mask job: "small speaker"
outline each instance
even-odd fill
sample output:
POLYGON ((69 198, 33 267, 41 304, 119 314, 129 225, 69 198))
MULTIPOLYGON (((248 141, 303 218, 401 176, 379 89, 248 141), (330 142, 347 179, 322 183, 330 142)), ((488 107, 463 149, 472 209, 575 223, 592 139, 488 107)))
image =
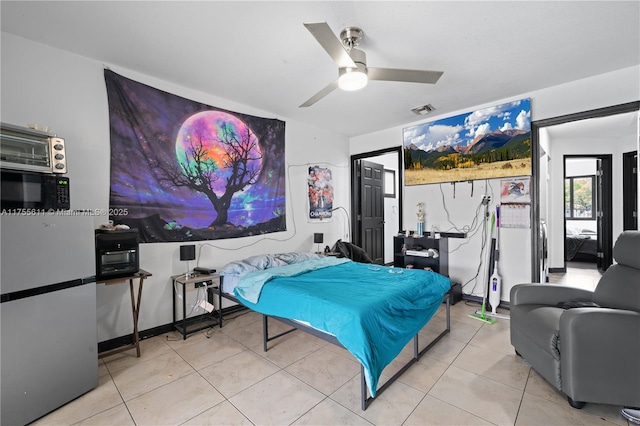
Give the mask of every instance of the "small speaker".
POLYGON ((194 260, 195 258, 195 245, 184 245, 180 246, 180 260, 183 261, 187 261, 194 260))
POLYGON ((314 233, 314 243, 319 244, 323 243, 323 233, 314 233))

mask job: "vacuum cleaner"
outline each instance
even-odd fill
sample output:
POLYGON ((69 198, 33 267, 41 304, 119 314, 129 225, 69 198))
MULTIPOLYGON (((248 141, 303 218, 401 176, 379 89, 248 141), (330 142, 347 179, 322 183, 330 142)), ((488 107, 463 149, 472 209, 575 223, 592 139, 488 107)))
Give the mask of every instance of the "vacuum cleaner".
POLYGON ((500 303, 501 291, 501 277, 498 272, 499 248, 499 206, 496 206, 496 211, 495 215, 496 219, 496 232, 493 242, 493 251, 494 265, 493 272, 490 278, 489 295, 489 303, 491 307, 491 312, 486 315, 496 318, 506 319, 510 319, 509 315, 498 314, 497 309, 500 303))
MULTIPOLYGON (((469 315, 471 317, 490 324, 493 324, 497 321, 491 318, 490 318, 485 314, 486 310, 487 290, 486 286, 483 286, 483 297, 482 301, 481 310, 469 315)), ((495 214, 492 214, 491 221, 492 248, 494 246, 494 240, 495 242, 494 234, 495 218, 495 214)), ((488 205, 491 198, 485 195, 482 202, 485 207, 485 219, 488 215, 488 205)), ((487 264, 490 265, 491 261, 489 257, 487 264)), ((491 249, 488 256, 491 256, 492 251, 491 249)))

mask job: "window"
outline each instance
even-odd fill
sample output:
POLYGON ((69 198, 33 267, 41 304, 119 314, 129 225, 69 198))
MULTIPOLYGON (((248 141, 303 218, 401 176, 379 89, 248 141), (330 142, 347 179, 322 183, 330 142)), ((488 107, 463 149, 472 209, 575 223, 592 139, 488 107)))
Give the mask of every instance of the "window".
POLYGON ((594 194, 595 182, 595 176, 583 176, 569 177, 565 178, 565 218, 570 219, 586 219, 591 220, 595 219, 595 198, 594 194))
POLYGON ((396 195, 395 190, 396 185, 395 182, 395 170, 384 169, 384 197, 391 198, 395 198, 396 195))

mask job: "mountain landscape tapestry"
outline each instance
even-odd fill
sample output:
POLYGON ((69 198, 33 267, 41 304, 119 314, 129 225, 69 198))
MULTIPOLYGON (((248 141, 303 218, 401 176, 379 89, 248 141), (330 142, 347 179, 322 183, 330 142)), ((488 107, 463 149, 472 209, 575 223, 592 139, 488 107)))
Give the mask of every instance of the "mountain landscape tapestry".
POLYGON ((530 99, 527 98, 460 115, 414 126, 403 129, 404 169, 405 185, 416 185, 531 175, 531 158, 530 99))
POLYGON ((109 70, 104 71, 109 107, 111 151, 109 206, 114 224, 122 224, 139 229, 140 242, 192 241, 234 238, 286 231, 285 144, 285 122, 274 119, 266 119, 216 108, 167 93, 123 77, 109 70))

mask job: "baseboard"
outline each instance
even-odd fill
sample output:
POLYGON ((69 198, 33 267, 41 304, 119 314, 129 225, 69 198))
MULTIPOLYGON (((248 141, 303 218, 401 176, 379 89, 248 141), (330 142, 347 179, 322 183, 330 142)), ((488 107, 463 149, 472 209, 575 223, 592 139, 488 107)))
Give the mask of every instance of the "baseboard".
MULTIPOLYGON (((131 344, 133 340, 133 333, 98 343, 98 353, 107 351, 131 344)), ((159 326, 149 329, 139 331, 138 335, 140 340, 142 340, 159 335, 173 331, 173 325, 172 323, 159 326)))
POLYGON ((548 268, 548 273, 566 273, 566 267, 562 267, 560 268, 548 268))
MULTIPOLYGON (((131 344, 133 340, 133 333, 127 335, 104 341, 98 343, 98 353, 107 351, 131 344)), ((174 331, 175 330, 172 323, 163 325, 144 330, 139 331, 138 336, 141 341, 153 337, 174 331)), ((249 309, 241 305, 234 305, 222 309, 222 316, 249 309)))
MULTIPOLYGON (((471 295, 463 294, 462 296, 462 300, 471 302, 476 303, 479 305, 483 304, 482 303, 482 297, 471 295)), ((509 302, 501 301, 498 307, 503 309, 510 310, 510 304, 509 302)))
POLYGON ((482 297, 472 295, 464 294, 463 292, 462 296, 462 300, 465 301, 476 302, 474 303, 482 304, 482 297))

